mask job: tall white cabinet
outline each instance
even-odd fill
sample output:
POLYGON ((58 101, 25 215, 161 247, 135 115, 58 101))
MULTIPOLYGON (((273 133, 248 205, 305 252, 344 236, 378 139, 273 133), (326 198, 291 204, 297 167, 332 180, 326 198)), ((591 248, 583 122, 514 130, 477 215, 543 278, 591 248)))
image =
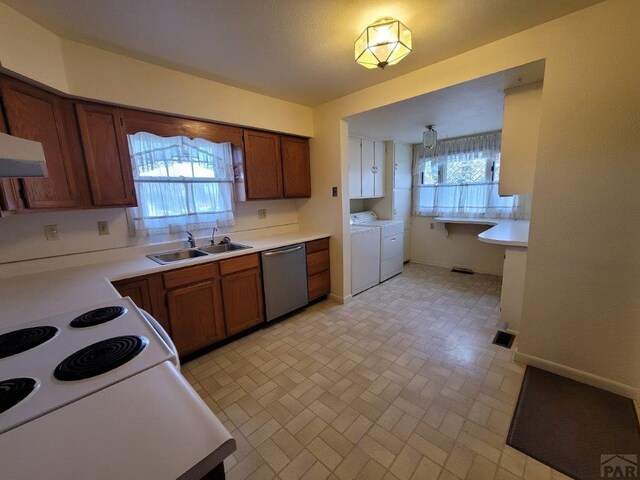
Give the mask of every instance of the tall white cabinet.
POLYGON ((365 210, 373 210, 382 219, 402 220, 404 224, 404 261, 408 261, 410 257, 412 195, 412 166, 413 152, 412 145, 389 141, 384 143, 385 151, 385 174, 387 195, 382 198, 365 200, 365 210))
POLYGON ((411 145, 394 142, 387 142, 388 162, 391 166, 392 171, 391 182, 393 190, 392 199, 392 219, 397 220, 402 220, 404 224, 404 261, 410 260, 411 224, 412 194, 412 163, 413 153, 411 145))
POLYGON ((385 196, 385 147, 384 142, 376 140, 351 136, 349 139, 349 173, 350 199, 367 198, 377 198, 385 196))

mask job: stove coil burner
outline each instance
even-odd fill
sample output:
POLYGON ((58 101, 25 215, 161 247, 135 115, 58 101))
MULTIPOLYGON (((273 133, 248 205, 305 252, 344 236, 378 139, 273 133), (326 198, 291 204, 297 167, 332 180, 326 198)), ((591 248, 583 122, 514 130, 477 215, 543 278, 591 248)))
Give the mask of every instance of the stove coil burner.
POLYGON ((76 328, 84 328, 99 325, 115 319, 126 313, 127 309, 120 306, 108 306, 89 311, 75 318, 70 324, 71 327, 76 328))
POLYGON ((50 326, 36 326, 13 331, 0 335, 0 359, 8 357, 28 350, 36 347, 46 342, 55 336, 58 331, 57 328, 50 326))
POLYGON ((105 373, 125 364, 139 354, 148 344, 148 338, 130 335, 110 338, 90 345, 74 353, 61 362, 54 371, 55 378, 62 381, 74 381, 86 379, 105 373))
POLYGON ((35 388, 36 384, 35 379, 23 377, 24 378, 16 378, 0 381, 0 414, 6 411, 25 399, 35 388))

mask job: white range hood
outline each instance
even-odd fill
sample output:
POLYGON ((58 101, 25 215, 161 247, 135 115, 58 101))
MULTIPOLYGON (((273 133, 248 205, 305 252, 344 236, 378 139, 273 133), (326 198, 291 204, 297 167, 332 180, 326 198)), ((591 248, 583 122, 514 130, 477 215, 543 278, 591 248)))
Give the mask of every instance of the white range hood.
POLYGON ((43 148, 41 143, 1 133, 0 134, 0 178, 44 177, 47 177, 47 170, 43 148))

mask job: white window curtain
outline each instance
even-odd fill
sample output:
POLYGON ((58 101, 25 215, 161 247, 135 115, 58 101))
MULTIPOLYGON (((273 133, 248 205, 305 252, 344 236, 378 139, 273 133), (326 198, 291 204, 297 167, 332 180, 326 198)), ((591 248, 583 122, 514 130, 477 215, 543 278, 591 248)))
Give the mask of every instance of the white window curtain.
POLYGON ((128 135, 129 147, 132 161, 134 182, 139 206, 128 210, 135 229, 136 237, 181 232, 187 230, 207 229, 217 226, 234 226, 233 203, 233 185, 234 179, 232 149, 231 143, 215 143, 202 139, 190 139, 182 136, 162 137, 145 132, 128 135))
POLYGON ((513 218, 517 215, 518 203, 518 196, 500 197, 498 193, 501 135, 499 131, 484 134, 439 141, 434 149, 426 149, 419 145, 414 148, 415 165, 414 176, 414 214, 421 216, 451 216, 501 218, 513 218))

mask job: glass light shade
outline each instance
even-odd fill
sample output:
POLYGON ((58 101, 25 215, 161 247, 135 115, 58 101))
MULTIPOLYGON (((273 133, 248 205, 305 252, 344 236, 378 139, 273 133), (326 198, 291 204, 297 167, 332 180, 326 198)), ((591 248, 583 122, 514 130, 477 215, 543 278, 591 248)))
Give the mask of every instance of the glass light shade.
POLYGON ((397 63, 403 58, 410 53, 412 48, 411 35, 411 31, 403 24, 399 21, 388 17, 377 20, 374 24, 367 27, 355 42, 355 58, 356 62, 365 67, 371 69, 378 67, 383 69, 388 65, 392 65, 397 63))
POLYGON ((437 142, 437 133, 435 129, 435 125, 425 125, 426 130, 423 134, 423 148, 431 149, 435 147, 437 142))

